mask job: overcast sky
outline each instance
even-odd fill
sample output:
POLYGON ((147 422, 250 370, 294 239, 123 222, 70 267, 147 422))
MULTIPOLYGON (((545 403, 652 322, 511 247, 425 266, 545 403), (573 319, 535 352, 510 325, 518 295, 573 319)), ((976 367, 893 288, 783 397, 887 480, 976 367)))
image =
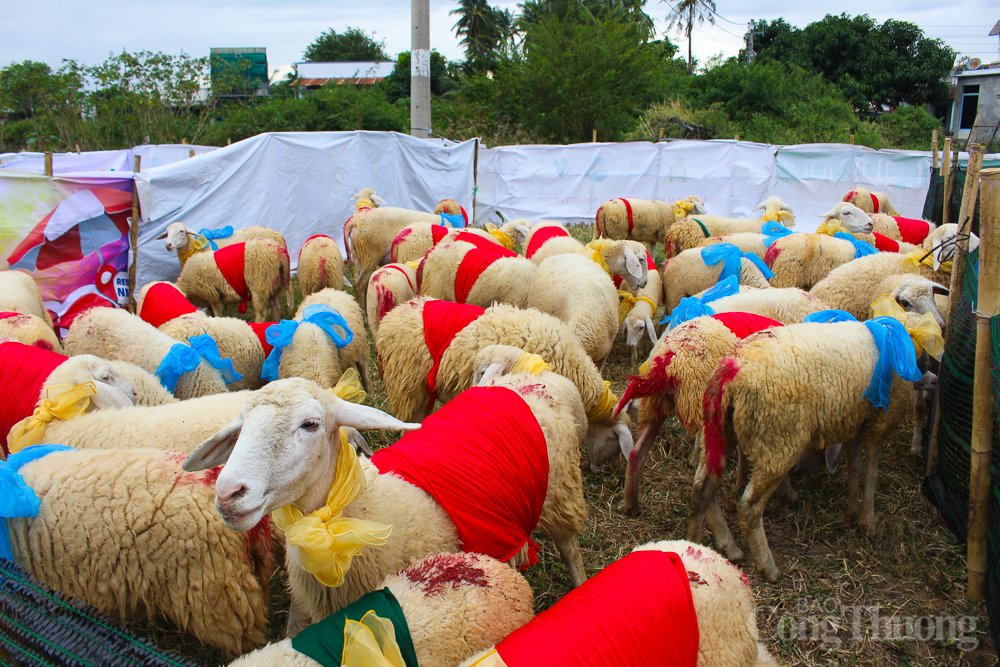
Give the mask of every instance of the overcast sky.
MULTIPOLYGON (((77 0, 5 0, 0 15, 0 66, 28 59, 58 65, 64 57, 90 65, 101 62, 112 52, 146 50, 207 56, 211 47, 265 46, 271 71, 301 60, 304 48, 322 32, 330 27, 340 31, 351 25, 376 34, 391 55, 410 48, 410 0, 288 0, 279 3, 256 0, 197 2, 190 0, 157 0, 153 2, 110 0, 85 4, 77 0)), ((697 58, 704 60, 720 52, 726 56, 735 55, 742 46, 748 19, 784 19, 800 28, 829 12, 867 13, 880 22, 892 18, 918 23, 929 36, 942 38, 960 53, 987 61, 998 60, 998 38, 987 35, 1000 16, 1000 7, 995 0, 960 0, 954 4, 932 0, 849 0, 832 7, 824 3, 778 0, 764 5, 750 0, 717 0, 718 25, 695 28, 693 49, 697 58)), ((463 56, 452 29, 455 19, 447 14, 458 5, 454 0, 431 0, 431 45, 452 60, 463 56)), ((651 0, 645 7, 662 31, 670 9, 667 3, 651 0)), ((517 2, 493 1, 496 6, 517 10, 517 2)), ((682 38, 672 33, 675 42, 682 38)))

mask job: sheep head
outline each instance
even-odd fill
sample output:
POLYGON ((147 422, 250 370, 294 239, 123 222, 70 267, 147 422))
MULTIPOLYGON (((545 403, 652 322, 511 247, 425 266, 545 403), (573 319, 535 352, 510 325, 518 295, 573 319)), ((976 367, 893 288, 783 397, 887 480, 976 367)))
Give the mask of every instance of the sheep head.
POLYGON ((921 316, 925 313, 930 313, 939 326, 944 327, 944 322, 939 312, 934 298, 935 294, 948 295, 949 289, 922 277, 913 276, 899 282, 893 290, 892 296, 909 315, 921 316))
POLYGON ((196 448, 181 465, 185 471, 194 471, 225 465, 216 480, 216 506, 227 526, 234 530, 245 531, 255 526, 265 514, 291 503, 308 514, 324 504, 333 478, 340 445, 339 428, 343 426, 365 429, 415 430, 420 424, 407 424, 376 409, 347 402, 312 382, 298 378, 275 381, 257 392, 244 404, 239 417, 196 448))
POLYGON ((70 357, 57 368, 50 377, 49 385, 77 385, 93 381, 97 393, 91 398, 91 405, 87 410, 131 407, 134 403, 136 392, 132 384, 117 370, 112 367, 108 361, 93 355, 85 354, 70 357))
POLYGON ((480 350, 476 355, 473 362, 474 375, 473 380, 473 386, 485 386, 494 378, 509 373, 514 368, 525 353, 523 349, 507 345, 490 345, 480 350))
POLYGON ((614 460, 621 452, 627 460, 635 444, 629 429, 631 421, 627 413, 623 411, 616 416, 603 421, 590 423, 586 439, 586 446, 591 470, 595 473, 602 472, 604 464, 614 460))
POLYGON ((826 219, 836 218, 840 223, 849 233, 859 233, 866 234, 872 232, 874 224, 870 216, 855 205, 845 202, 840 202, 829 211, 819 217, 826 219))
POLYGON ((182 222, 174 222, 169 225, 164 233, 156 239, 161 240, 166 239, 166 249, 169 251, 182 251, 186 250, 190 242, 189 236, 195 234, 182 222))
MULTIPOLYGON (((934 270, 938 271, 942 263, 953 260, 958 237, 957 224, 949 224, 943 226, 934 232, 931 237, 932 241, 933 253, 932 252, 934 270)), ((971 253, 979 247, 980 241, 977 235, 970 233, 968 252, 971 253)))
POLYGON ((706 214, 708 213, 703 201, 700 197, 694 195, 686 196, 683 200, 693 205, 692 213, 697 214, 706 214))
POLYGON ((648 336, 649 340, 655 345, 656 341, 656 331, 650 315, 646 315, 647 308, 640 308, 638 302, 626 317, 623 327, 626 333, 628 349, 631 353, 634 360, 636 358, 639 350, 639 345, 644 336, 648 336))
POLYGON ((647 274, 648 270, 645 254, 645 249, 642 244, 634 241, 614 241, 608 249, 601 252, 612 275, 620 275, 627 281, 633 290, 643 289, 646 285, 648 278, 647 274))
POLYGON ((374 207, 378 207, 384 205, 385 201, 378 196, 372 188, 364 188, 352 197, 355 202, 360 199, 368 199, 374 207))

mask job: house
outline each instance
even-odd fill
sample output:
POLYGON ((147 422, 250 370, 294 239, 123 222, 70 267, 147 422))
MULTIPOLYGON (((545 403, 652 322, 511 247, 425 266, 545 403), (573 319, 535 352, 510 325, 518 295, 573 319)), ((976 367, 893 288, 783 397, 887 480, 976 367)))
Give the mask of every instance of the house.
POLYGON ((313 90, 331 82, 337 85, 349 84, 362 85, 374 84, 382 81, 391 74, 395 66, 395 62, 389 61, 369 61, 365 62, 304 62, 296 63, 298 78, 290 85, 297 86, 302 90, 313 90))
MULTIPOLYGON (((228 48, 210 48, 211 66, 211 81, 216 82, 220 76, 231 75, 234 71, 242 79, 241 92, 228 93, 223 97, 246 97, 250 95, 265 96, 270 94, 269 87, 266 48, 262 47, 232 47, 228 48)), ((229 85, 235 82, 229 81, 229 85)))
MULTIPOLYGON (((1000 140, 1000 69, 1000 62, 986 63, 977 58, 964 59, 952 72, 947 81, 954 91, 954 99, 946 121, 947 132, 957 140, 985 144, 994 143, 1000 140), (980 123, 975 136, 970 136, 978 114, 980 123)), ((990 32, 990 36, 1000 36, 1000 20, 990 32)))

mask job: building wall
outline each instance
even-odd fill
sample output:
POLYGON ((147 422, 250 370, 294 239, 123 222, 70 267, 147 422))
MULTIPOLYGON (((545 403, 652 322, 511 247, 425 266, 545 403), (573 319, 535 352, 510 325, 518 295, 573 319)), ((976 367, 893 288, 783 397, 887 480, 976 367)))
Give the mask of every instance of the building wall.
POLYGON ((1000 120, 1000 70, 984 70, 982 75, 962 76, 958 77, 955 101, 951 118, 950 130, 957 139, 968 139, 974 142, 987 142, 994 133, 1000 120), (969 129, 960 130, 964 90, 971 85, 979 85, 978 113, 982 115, 980 129, 975 137, 969 137, 969 129))

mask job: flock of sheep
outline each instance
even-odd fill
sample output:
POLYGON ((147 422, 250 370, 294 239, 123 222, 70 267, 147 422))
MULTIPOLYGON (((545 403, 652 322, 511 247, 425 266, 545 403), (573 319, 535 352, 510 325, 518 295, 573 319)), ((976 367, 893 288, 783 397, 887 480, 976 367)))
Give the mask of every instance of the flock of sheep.
POLYGON ((334 239, 315 235, 300 250, 298 276, 303 299, 292 320, 281 320, 281 293, 294 305, 286 241, 275 231, 253 226, 220 238, 173 223, 164 237, 183 267, 177 283, 147 283, 137 295, 137 313, 98 307, 78 315, 61 342, 30 275, 0 271, 0 379, 5 397, 0 490, 21 502, 0 521, 0 549, 46 584, 121 620, 161 616, 247 665, 317 665, 318 653, 378 652, 383 664, 430 667, 577 664, 654 664, 664 658, 702 667, 776 664, 758 640, 750 583, 732 563, 743 559, 714 492, 730 457, 739 460, 739 517, 756 569, 771 583, 779 577, 763 528, 762 512, 771 495, 794 497, 787 475, 796 467, 836 466, 842 451, 849 465, 847 515, 871 532, 880 445, 910 411, 916 415, 914 446, 918 448, 926 392, 934 386, 956 229, 898 217, 885 196, 856 187, 827 213, 817 234, 792 233, 794 214, 774 196, 759 206, 761 220, 709 216, 697 196, 674 202, 616 198, 598 209, 593 242, 584 245, 557 222, 519 220, 472 229, 458 203, 444 199, 432 214, 387 206, 370 188, 361 191, 344 233, 355 296, 345 292, 344 259, 334 239), (588 521, 580 466, 583 447, 594 474, 620 454, 627 458, 624 512, 637 514, 641 466, 665 419, 676 417, 691 437, 694 474, 686 541, 646 544, 589 579, 576 540, 588 521), (552 536, 575 588, 551 609, 534 617, 532 591, 518 571, 536 561, 535 528, 552 536), (286 562, 291 598, 286 640, 266 646, 268 588, 275 557, 286 562), (620 331, 636 363, 647 337, 653 348, 619 399, 601 373, 620 331), (378 369, 393 415, 362 405, 369 391, 369 331, 374 340, 378 369), (402 431, 397 444, 372 454, 360 430, 402 431), (250 304, 255 323, 221 316, 223 304, 250 304), (700 544, 707 519, 720 554, 700 544), (653 260, 659 243, 668 258, 662 267, 653 260))

